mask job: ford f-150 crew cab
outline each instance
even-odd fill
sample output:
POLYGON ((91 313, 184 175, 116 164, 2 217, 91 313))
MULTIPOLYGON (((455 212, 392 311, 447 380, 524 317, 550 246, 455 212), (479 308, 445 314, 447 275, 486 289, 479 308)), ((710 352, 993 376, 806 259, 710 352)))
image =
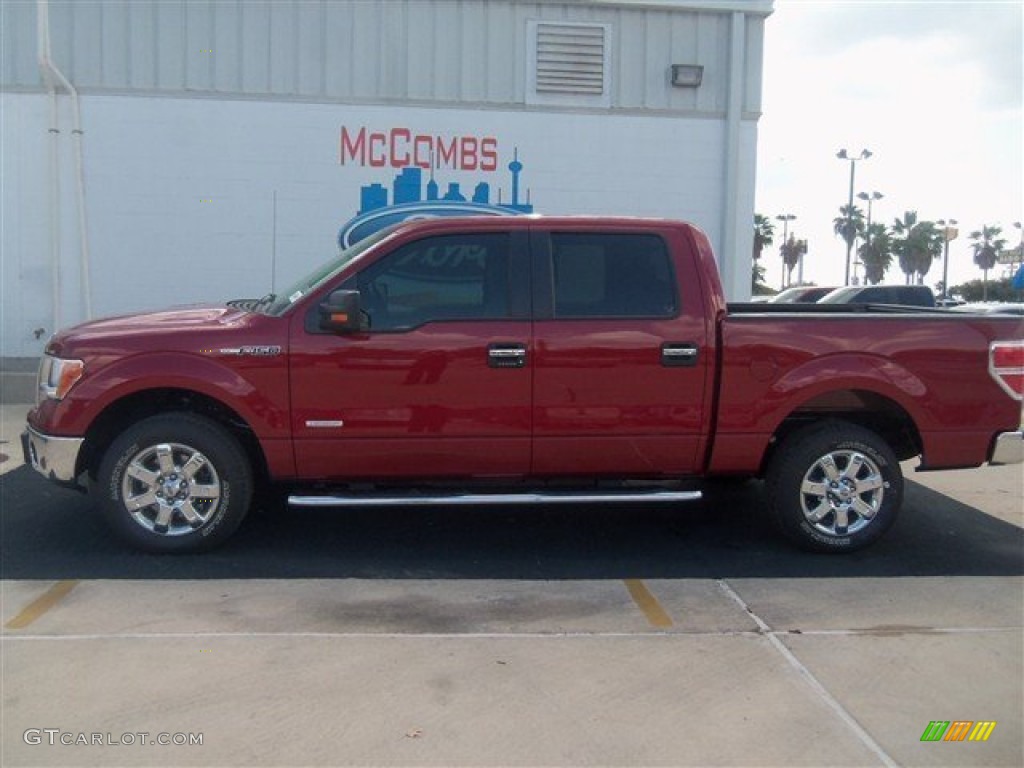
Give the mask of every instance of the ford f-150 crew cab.
POLYGON ((479 217, 402 223, 372 235, 279 295, 91 321, 57 333, 48 344, 40 366, 38 398, 22 440, 27 462, 52 480, 92 491, 108 523, 132 544, 156 552, 196 551, 222 543, 238 526, 252 504, 283 489, 291 505, 474 504, 561 502, 681 501, 697 498, 704 478, 763 477, 766 511, 786 536, 813 551, 851 551, 873 542, 891 526, 902 501, 901 461, 920 455, 920 469, 933 470, 1022 461, 1021 400, 1024 383, 1022 320, 892 307, 726 305, 708 239, 698 228, 682 222, 609 218, 479 217))

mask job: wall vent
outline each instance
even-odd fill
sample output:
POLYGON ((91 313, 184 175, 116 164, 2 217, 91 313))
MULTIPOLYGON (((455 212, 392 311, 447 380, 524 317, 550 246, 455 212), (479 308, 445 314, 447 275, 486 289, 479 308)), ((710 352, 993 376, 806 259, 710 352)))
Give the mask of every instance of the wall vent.
POLYGON ((609 62, 610 39, 610 26, 602 24, 558 23, 530 20, 528 29, 530 45, 527 103, 539 104, 563 104, 587 106, 610 106, 609 62))

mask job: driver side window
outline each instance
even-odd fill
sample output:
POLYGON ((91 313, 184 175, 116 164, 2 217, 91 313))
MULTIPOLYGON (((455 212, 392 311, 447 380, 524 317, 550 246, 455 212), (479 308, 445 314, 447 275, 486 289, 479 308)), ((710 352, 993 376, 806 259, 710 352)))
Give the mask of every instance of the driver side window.
POLYGON ((510 236, 506 233, 477 233, 425 238, 402 247, 360 273, 356 280, 363 308, 370 315, 370 327, 372 332, 408 330, 430 322, 464 320, 507 319, 509 315, 509 270, 510 236))

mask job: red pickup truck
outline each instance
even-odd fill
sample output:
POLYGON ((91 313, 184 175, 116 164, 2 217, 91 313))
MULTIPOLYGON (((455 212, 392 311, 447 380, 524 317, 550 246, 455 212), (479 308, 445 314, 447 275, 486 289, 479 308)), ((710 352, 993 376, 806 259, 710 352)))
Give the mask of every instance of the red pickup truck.
POLYGON ((284 489, 291 505, 322 505, 678 502, 699 497, 702 478, 764 477, 766 510, 786 536, 812 551, 851 551, 877 540, 893 523, 904 493, 900 461, 920 455, 922 470, 1022 461, 1021 402, 1024 385, 1024 326, 1020 319, 872 306, 726 305, 708 239, 696 227, 681 222, 608 218, 500 217, 411 221, 371 235, 279 295, 92 321, 54 335, 40 364, 38 401, 22 439, 27 462, 53 481, 91 490, 110 525, 130 542, 151 552, 197 551, 222 543, 238 526, 252 503, 284 489))

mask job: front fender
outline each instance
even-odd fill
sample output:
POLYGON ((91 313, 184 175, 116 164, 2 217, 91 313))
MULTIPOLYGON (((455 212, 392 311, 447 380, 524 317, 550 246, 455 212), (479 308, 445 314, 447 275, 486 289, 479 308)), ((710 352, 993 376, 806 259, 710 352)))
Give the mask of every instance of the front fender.
POLYGON ((87 362, 86 373, 62 402, 46 401, 36 410, 35 421, 54 435, 80 436, 84 434, 95 418, 113 403, 127 396, 148 390, 173 388, 197 392, 220 402, 240 415, 261 439, 289 438, 287 367, 281 358, 217 358, 186 352, 156 352, 139 354, 120 359, 91 372, 87 362))

